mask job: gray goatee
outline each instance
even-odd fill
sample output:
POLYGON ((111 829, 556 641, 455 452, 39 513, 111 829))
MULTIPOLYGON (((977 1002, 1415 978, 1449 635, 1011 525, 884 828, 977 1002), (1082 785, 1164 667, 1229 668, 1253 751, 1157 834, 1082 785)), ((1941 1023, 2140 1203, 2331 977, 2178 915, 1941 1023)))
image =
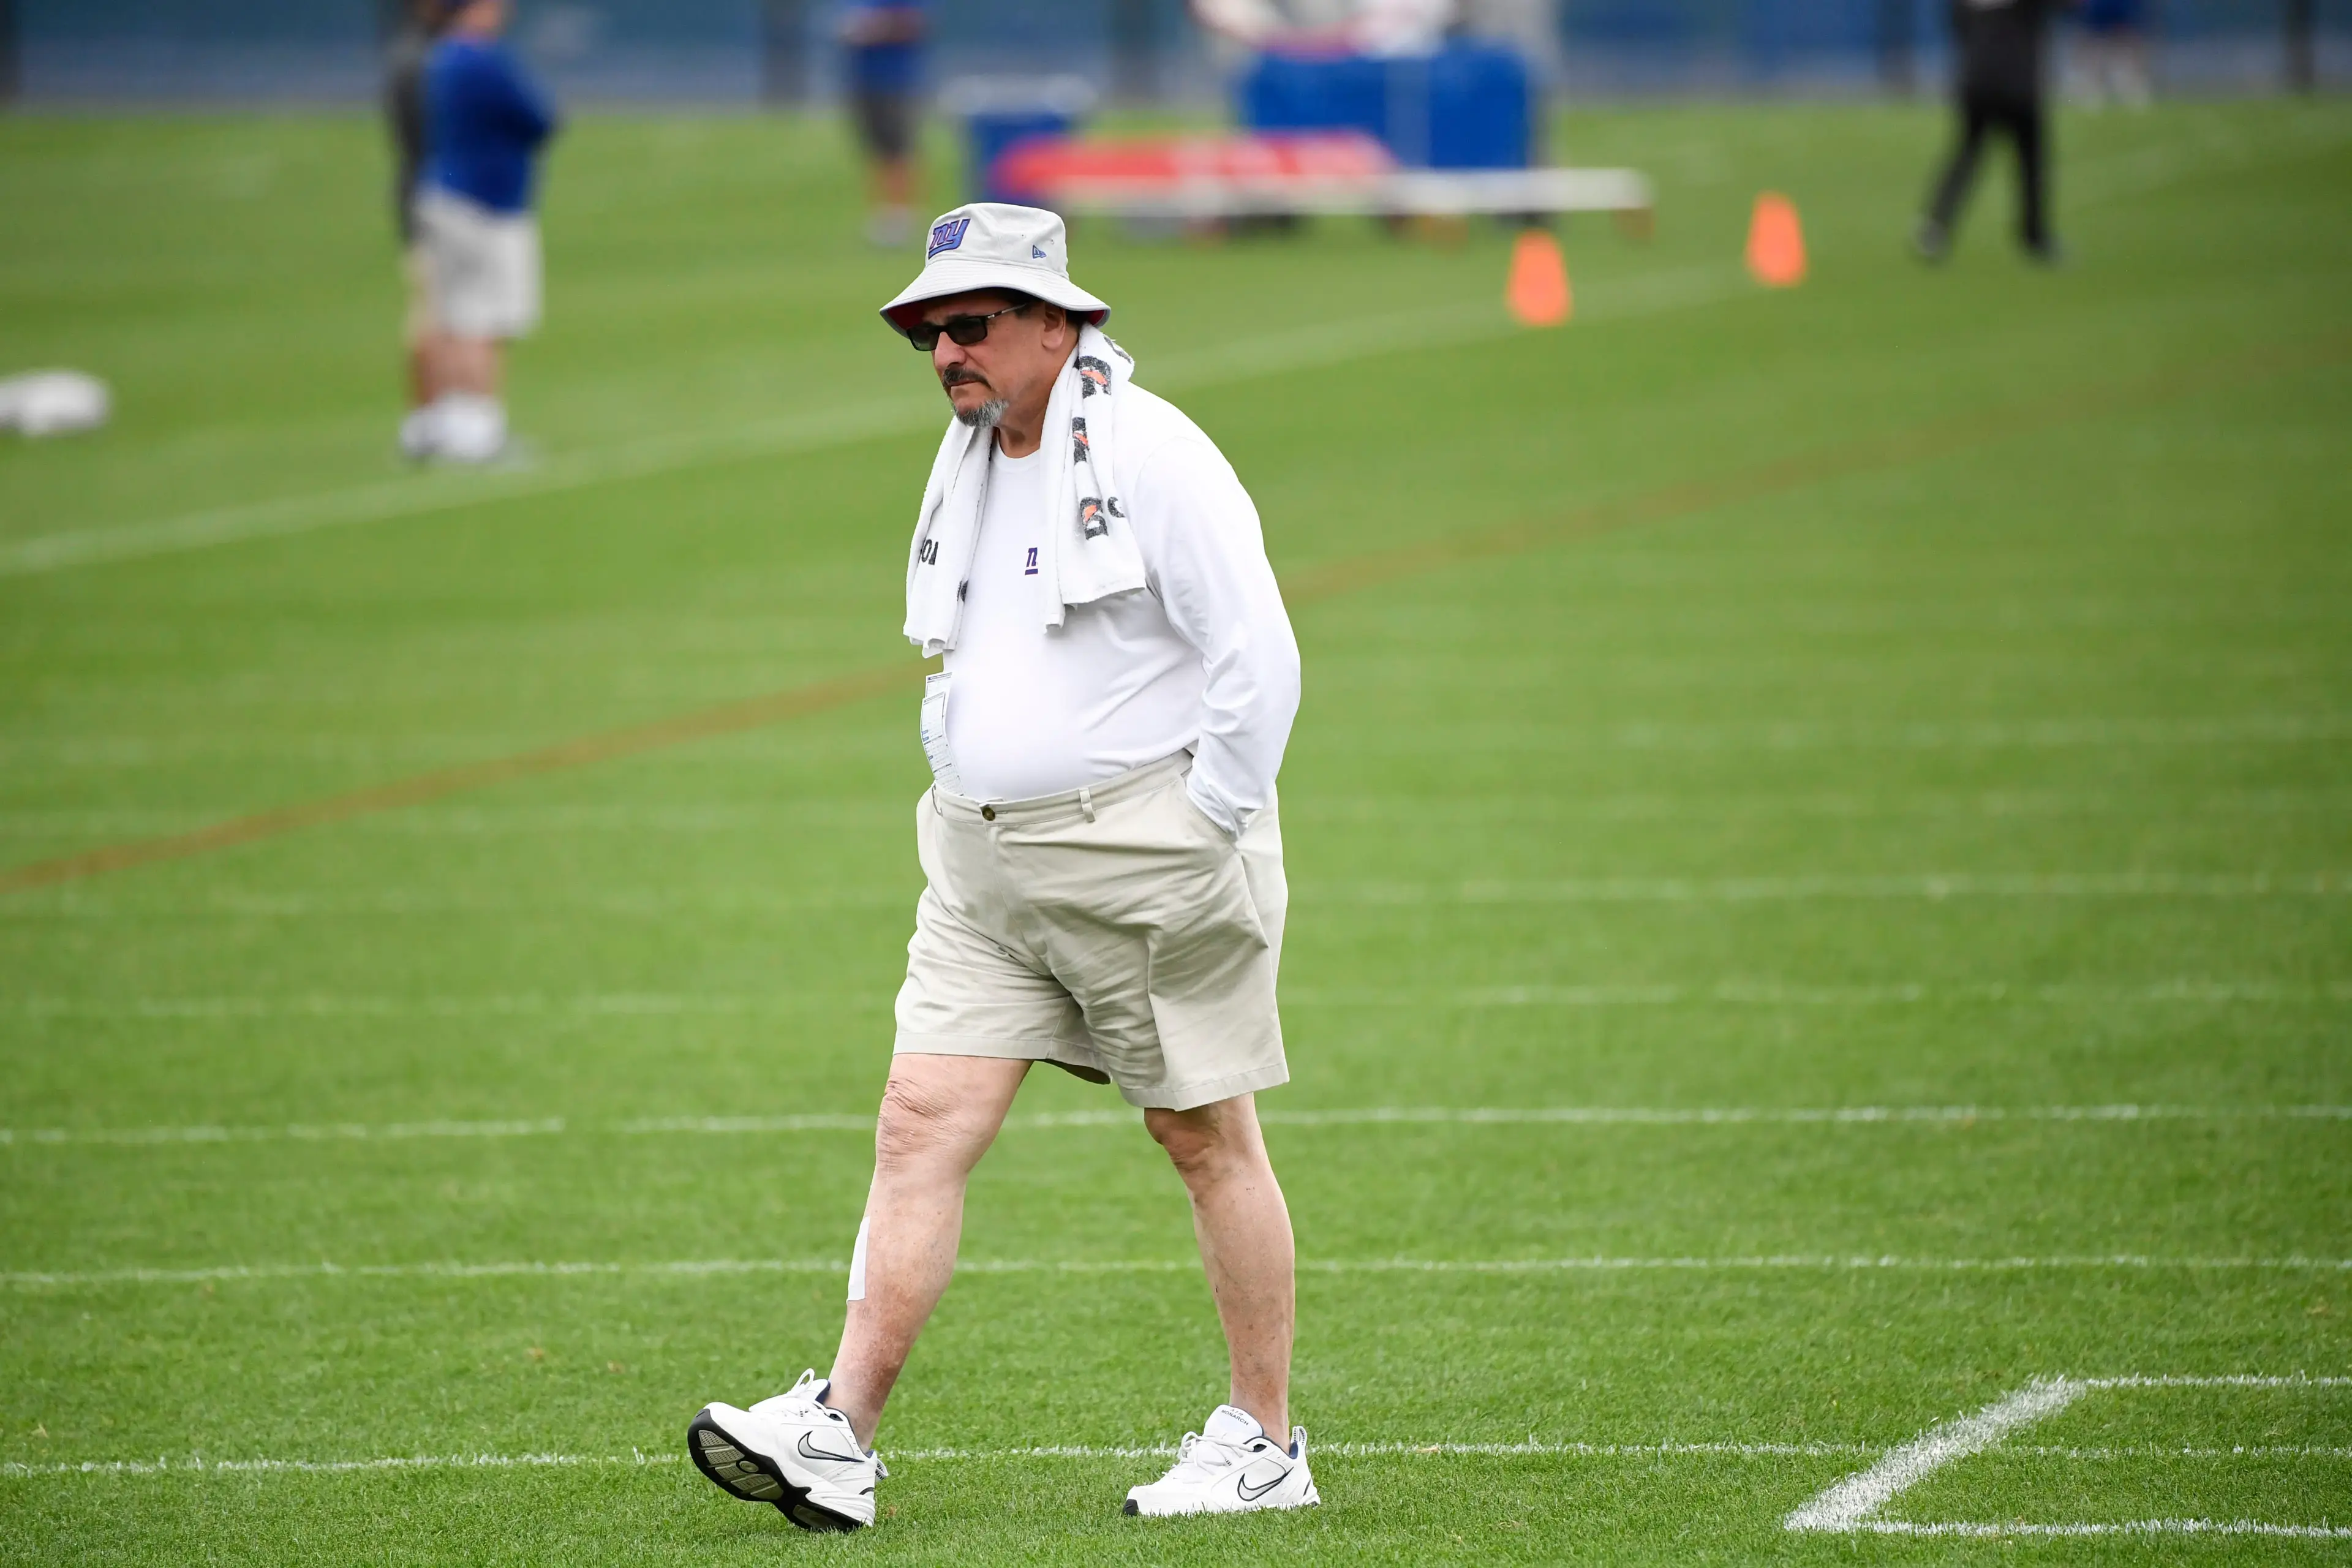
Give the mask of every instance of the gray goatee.
POLYGON ((1010 399, 997 398, 986 400, 970 410, 957 408, 955 417, 966 427, 980 429, 992 429, 998 426, 1010 406, 1010 399))

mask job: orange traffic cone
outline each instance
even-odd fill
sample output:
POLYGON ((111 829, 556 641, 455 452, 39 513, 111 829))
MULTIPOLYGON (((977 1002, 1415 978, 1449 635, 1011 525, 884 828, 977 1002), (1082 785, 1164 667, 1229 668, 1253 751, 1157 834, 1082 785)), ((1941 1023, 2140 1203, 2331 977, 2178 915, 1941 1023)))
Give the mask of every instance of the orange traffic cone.
POLYGON ((1573 307, 1570 286, 1562 253, 1556 238, 1549 230, 1531 228, 1521 231, 1515 243, 1506 291, 1506 304, 1516 320, 1530 327, 1558 326, 1569 321, 1573 307))
POLYGON ((1795 206, 1785 195, 1767 191, 1756 198, 1746 251, 1747 267, 1759 282, 1772 288, 1792 288, 1802 282, 1807 273, 1807 258, 1801 224, 1795 206))

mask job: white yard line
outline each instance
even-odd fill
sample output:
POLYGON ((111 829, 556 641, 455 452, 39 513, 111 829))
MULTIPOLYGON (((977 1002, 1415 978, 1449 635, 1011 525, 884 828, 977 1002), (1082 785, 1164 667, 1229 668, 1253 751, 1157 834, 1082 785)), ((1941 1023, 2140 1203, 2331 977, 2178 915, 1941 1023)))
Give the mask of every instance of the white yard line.
MULTIPOLYGON (((1874 821, 1931 817, 1998 820, 2151 813, 2198 817, 2352 812, 2352 788, 2217 789, 2166 798, 2126 798, 2114 792, 2024 789, 1933 794, 1906 791, 1894 795, 1643 792, 1601 795, 1488 792, 1445 801, 1448 821, 1481 820, 1523 827, 1532 823, 1785 820, 1792 816, 1874 821)), ((600 833, 707 837, 773 830, 785 821, 898 835, 903 831, 903 807, 896 799, 848 800, 801 799, 790 804, 528 804, 488 805, 437 803, 353 819, 349 826, 363 834, 403 838, 465 838, 600 833)), ((84 836, 105 838, 162 836, 205 827, 234 806, 218 813, 177 809, 0 808, 0 837, 49 839, 84 836)), ((1407 795, 1366 796, 1321 794, 1283 805, 1287 820, 1346 826, 1427 823, 1431 802, 1407 795)), ((680 701, 701 700, 708 691, 680 692, 680 701)), ((10 747, 0 742, 0 766, 10 747)))
POLYGON ((287 1140, 302 1142, 392 1140, 427 1138, 545 1136, 568 1131, 563 1118, 524 1120, 469 1121, 443 1120, 386 1124, 341 1123, 245 1127, 216 1125, 159 1126, 124 1129, 0 1129, 0 1144, 85 1144, 131 1145, 240 1142, 287 1140))
POLYGON ((152 1459, 98 1460, 46 1464, 0 1463, 0 1476, 19 1478, 84 1475, 223 1474, 338 1474, 356 1472, 449 1469, 660 1466, 683 1462, 682 1456, 637 1452, 625 1456, 599 1456, 549 1453, 391 1456, 340 1460, 267 1458, 207 1459, 197 1454, 176 1459, 163 1455, 152 1459))
POLYGON ((2237 1374, 2131 1375, 2070 1379, 2088 1390, 2344 1388, 2352 1386, 2352 1376, 2294 1374, 2237 1374))
POLYGON ((1294 897, 1327 903, 1415 905, 1458 904, 1767 903, 1846 900, 1941 901, 1958 899, 2242 899, 2294 897, 2335 898, 2352 894, 2352 873, 2217 874, 2154 872, 1981 874, 1955 872, 1899 875, 1818 875, 1729 878, 1598 878, 1518 881, 1475 879, 1454 883, 1306 884, 1293 889, 1294 897))
POLYGON ((2242 1445, 2226 1447, 2168 1447, 2149 1445, 2084 1447, 2047 1446, 2003 1445, 1999 1454, 2036 1459, 2052 1458, 2090 1462, 2180 1459, 2200 1461, 2229 1459, 2271 1460, 2302 1458, 2352 1460, 2352 1447, 2315 1445, 2242 1445))
MULTIPOLYGON (((1889 983, 1852 986, 1732 979, 1716 983, 1597 985, 1538 984, 1418 989, 1288 987, 1281 998, 1289 1006, 1563 1007, 1743 1006, 1815 1008, 1868 1008, 1939 1004, 2030 1005, 2255 1003, 2289 1005, 2352 1002, 2352 980, 2304 984, 2181 977, 2137 984, 1889 983)), ((391 995, 327 993, 225 995, 68 997, 36 994, 0 998, 0 1013, 36 1018, 175 1021, 286 1017, 427 1017, 746 1016, 793 1013, 814 1006, 885 1005, 890 1001, 886 989, 765 993, 623 993, 391 995)))
MULTIPOLYGON (((2120 1254, 1940 1258, 1892 1255, 1791 1255, 1730 1257, 1601 1257, 1520 1259, 1415 1259, 1298 1260, 1297 1268, 1304 1273, 1413 1272, 1496 1274, 1536 1274, 1563 1272, 1804 1270, 1839 1272, 1906 1271, 1992 1273, 2094 1270, 2155 1271, 2352 1271, 2352 1259, 2295 1256, 2271 1258, 2224 1258, 2120 1254)), ((1076 1269, 1097 1267, 1082 1264, 1060 1266, 1076 1269)))
MULTIPOLYGON (((1743 752, 1833 750, 1948 751, 2326 743, 2352 738, 2352 713, 2316 712, 2218 716, 2081 717, 2045 720, 1831 723, 1782 721, 1724 723, 1640 722, 1592 727, 1556 726, 1489 730, 1424 724, 1403 735, 1366 738, 1364 744, 1385 753, 1507 750, 1520 754, 1584 753, 1596 751, 1743 752)), ((217 758, 244 762, 283 759, 387 765, 406 761, 429 764, 511 747, 511 733, 444 731, 398 734, 240 731, 214 724, 198 731, 161 735, 76 733, 0 737, 0 764, 86 769, 152 767, 177 762, 217 758)), ((212 817, 182 812, 10 813, 10 818, 28 823, 54 821, 66 832, 80 820, 90 832, 163 831, 202 826, 212 817)), ((810 742, 795 739, 792 753, 804 760, 810 742)), ((786 808, 775 807, 761 820, 778 821, 786 808)))
MULTIPOLYGON (((684 1462, 681 1455, 634 1451, 625 1455, 583 1455, 556 1452, 388 1456, 352 1459, 207 1459, 201 1456, 40 1464, 0 1463, 0 1477, 18 1479, 88 1475, 315 1474, 444 1469, 658 1467, 684 1462)), ((1603 1443, 1530 1440, 1510 1442, 1343 1442, 1313 1445, 1317 1457, 1347 1458, 1428 1457, 1622 1458, 1853 1458, 1885 1453, 1880 1446, 1853 1443, 1686 1442, 1603 1443)), ((1155 1459, 1173 1455, 1174 1446, 1040 1445, 975 1447, 940 1447, 883 1450, 892 1463, 1024 1459, 1155 1459)), ((2227 1449, 2013 1449, 2034 1457, 2081 1459, 2189 1458, 2203 1459, 2291 1456, 2352 1457, 2352 1448, 2241 1448, 2227 1449)), ((2000 1527, 1912 1526, 1901 1533, 1996 1532, 2000 1527)), ((2028 1533, 2097 1533, 2133 1527, 2025 1527, 2028 1533)), ((2294 1532, 2297 1527, 2251 1528, 2238 1532, 2294 1532)))
POLYGON ((2223 1374, 2040 1378, 1978 1412, 1935 1426, 1889 1452, 1867 1468, 1832 1485, 1787 1515, 1783 1525, 1790 1531, 1932 1536, 2079 1536, 2189 1533, 2312 1538, 2352 1537, 2352 1528, 2194 1519, 2166 1519, 2091 1523, 2017 1523, 1888 1521, 1875 1516, 1899 1494, 1941 1468, 1999 1445, 2010 1432, 2053 1415, 2092 1391, 2162 1388, 2337 1388, 2352 1386, 2352 1377, 2296 1375, 2223 1374))
POLYGON ((1322 991, 1302 987, 1286 988, 1281 999, 1286 1005, 1589 1008, 1714 1005, 1806 1008, 1869 1008, 1927 1005, 2091 1005, 2242 1003, 2302 1004, 2352 1001, 2352 982, 2309 985, 2185 979, 2138 985, 1896 983, 1873 985, 1826 986, 1728 981, 1713 985, 1508 985, 1433 991, 1322 991))
MULTIPOLYGON (((1746 724, 1623 724, 1601 728, 1519 726, 1489 738, 1484 731, 1421 725, 1408 738, 1387 737, 1365 742, 1384 752, 1508 751, 1526 755, 1592 752, 1596 751, 1747 752, 1832 750, 1929 751, 2326 743, 2352 738, 2352 714, 2312 713, 2219 717, 2080 718, 2044 721, 1832 724, 1770 721, 1746 724)), ((400 763, 433 764, 512 747, 511 733, 436 731, 394 735, 238 731, 216 725, 169 735, 94 734, 20 735, 0 738, 0 765, 87 769, 137 769, 210 758, 252 762, 286 758, 385 766, 400 763)), ((213 817, 184 812, 60 813, 11 813, 7 818, 44 831, 163 832, 203 826, 213 817)), ((760 761, 756 737, 737 741, 736 752, 749 761, 760 761)), ((423 822, 441 807, 423 806, 399 820, 423 822)), ((791 742, 794 761, 806 760, 810 741, 791 742)), ((389 817, 369 831, 401 831, 389 817)), ((1741 796, 1769 811, 1773 798, 1741 796)), ((776 807, 760 819, 778 821, 784 808, 776 807)))
MULTIPOLYGON (((1586 1257, 1514 1258, 1301 1258, 1297 1267, 1303 1274, 1549 1275, 1638 1272, 1991 1273, 2105 1271, 2147 1272, 2352 1272, 2352 1258, 2297 1256, 2218 1258, 2127 1254, 1940 1258, 1890 1255, 1789 1254, 1712 1257, 1586 1257)), ((303 1263, 0 1272, 0 1288, 48 1289, 313 1279, 684 1277, 766 1274, 847 1274, 846 1258, 738 1258, 640 1261, 435 1261, 381 1264, 303 1263)), ((1198 1258, 1095 1259, 967 1258, 957 1261, 957 1273, 979 1275, 1140 1275, 1196 1272, 1198 1258)))
MULTIPOLYGON (((1389 1124, 1661 1126, 1970 1124, 1979 1122, 2127 1123, 2182 1121, 2352 1121, 2352 1105, 2217 1106, 2116 1103, 2013 1107, 1968 1105, 1804 1107, 1383 1107, 1259 1110, 1265 1125, 1307 1128, 1389 1124)), ((614 1122, 579 1122, 558 1117, 471 1120, 446 1119, 377 1124, 350 1122, 247 1125, 205 1124, 106 1129, 0 1129, 0 1146, 74 1144, 122 1146, 551 1136, 568 1133, 733 1135, 814 1132, 872 1133, 876 1121, 868 1114, 816 1112, 776 1115, 683 1116, 634 1119, 614 1122)), ((1013 1114, 1003 1124, 1011 1131, 1139 1125, 1141 1113, 1129 1108, 1013 1114)))
MULTIPOLYGON (((1858 1443, 1685 1442, 1609 1443, 1528 1440, 1510 1442, 1344 1442, 1317 1445, 1315 1452, 1329 1457, 1787 1458, 1881 1458, 1868 1468, 1829 1488, 1787 1517, 1789 1530, 1942 1536, 2192 1533, 2321 1538, 2352 1536, 2352 1529, 2189 1519, 2080 1524, 2003 1524, 1885 1521, 1872 1517, 1899 1492, 1951 1462, 1993 1447, 2009 1432, 2055 1413, 2088 1391, 2151 1388, 2339 1388, 2352 1386, 2352 1376, 2202 1374, 2039 1379, 1977 1414, 1944 1424, 1892 1450, 1858 1443)), ((0 1478, 182 1474, 264 1475, 591 1467, 662 1467, 680 1462, 677 1455, 633 1450, 625 1456, 543 1452, 388 1456, 352 1459, 156 1458, 40 1464, 0 1462, 0 1478)), ((1057 1445, 891 1449, 886 1457, 897 1461, 1158 1458, 1174 1452, 1170 1446, 1057 1445)), ((2036 1458, 2069 1459, 2348 1458, 2352 1449, 2324 1447, 2249 1447, 2196 1449, 2146 1447, 2125 1448, 2021 1447, 2011 1452, 2036 1458)), ((777 1267, 838 1272, 839 1264, 655 1265, 698 1270, 777 1267)), ((268 1277, 257 1271, 180 1271, 173 1279, 268 1277)), ((526 1271, 577 1271, 589 1266, 530 1266, 526 1271)))
MULTIPOLYGON (((2352 1121, 2352 1105, 2221 1106, 2109 1104, 2011 1108, 1977 1105, 1809 1107, 1383 1107, 1286 1110, 1269 1107, 1258 1114, 1266 1125, 1307 1127, 1400 1124, 1455 1125, 1528 1124, 1657 1126, 1961 1123, 1983 1121, 2132 1122, 2168 1121, 2352 1121)), ((139 1145, 546 1136, 569 1132, 746 1134, 832 1131, 871 1133, 874 1117, 853 1113, 803 1113, 768 1116, 687 1116, 636 1119, 613 1123, 578 1123, 559 1117, 471 1121, 439 1120, 379 1124, 355 1122, 246 1126, 206 1124, 117 1129, 0 1129, 0 1146, 70 1144, 139 1145)), ((1122 1109, 1013 1114, 1004 1123, 1012 1131, 1139 1125, 1141 1112, 1122 1109)))
MULTIPOLYGON (((417 1455, 338 1460, 259 1458, 219 1460, 201 1457, 31 1464, 0 1462, 0 1477, 186 1474, 326 1474, 391 1470, 661 1466, 683 1462, 682 1456, 633 1451, 626 1455, 596 1456, 559 1453, 417 1455)), ((1320 1458, 1463 1457, 1646 1458, 1854 1458, 1878 1451, 1865 1445, 1813 1443, 1659 1442, 1625 1444, 1528 1441, 1502 1443, 1392 1442, 1314 1444, 1311 1452, 1320 1458)), ((1023 1459, 1155 1459, 1173 1456, 1175 1446, 1043 1445, 976 1447, 884 1448, 883 1457, 891 1463, 1023 1459)))
POLYGON ((1844 723, 1766 720, 1742 723, 1646 721, 1604 728, 1449 725, 1437 722, 1366 741, 1370 749, 1393 754, 1470 751, 1548 754, 1600 750, 1686 752, 1814 751, 1841 749, 1916 751, 2191 745, 2298 744, 2340 741, 2352 736, 2352 714, 2317 712, 2196 717, 2084 717, 2048 719, 1844 723))
POLYGON ((2070 1122, 2131 1122, 2179 1120, 2352 1120, 2352 1106, 2241 1107, 2237 1108, 2116 1104, 2112 1105, 2026 1107, 1929 1106, 1802 1108, 1638 1108, 1634 1107, 1470 1108, 1404 1107, 1322 1110, 1262 1110, 1258 1120, 1268 1125, 1317 1126, 1391 1123, 1471 1124, 1675 1125, 1957 1123, 2001 1121, 2070 1122))
MULTIPOLYGON (((1935 902, 1969 899, 2035 900, 2333 899, 2352 895, 2352 872, 2314 870, 2299 873, 2091 872, 2025 873, 1920 872, 1866 875, 1812 874, 1701 878, 1619 877, 1517 880, 1292 883, 1293 904, 1367 906, 1626 904, 1727 905, 1868 901, 1935 902)), ((30 889, 0 897, 0 920, 146 921, 187 918, 289 919, 483 916, 646 919, 722 912, 797 914, 853 908, 902 910, 912 904, 913 891, 876 888, 800 894, 734 889, 712 892, 660 889, 604 890, 561 902, 395 889, 354 897, 221 892, 189 900, 125 900, 30 889)))
POLYGON ((1791 1531, 1853 1532, 1899 1493, 1941 1468, 1998 1444, 2009 1432, 2062 1410, 2084 1392, 2083 1385, 2062 1378, 2038 1379, 1973 1415, 1942 1424, 1889 1453, 1864 1470, 1835 1483, 1790 1512, 1783 1523, 1791 1531))
MULTIPOLYGON (((236 542, 290 535, 571 491, 603 484, 721 463, 816 450, 940 424, 944 416, 938 397, 912 389, 906 394, 719 428, 619 442, 551 457, 523 471, 481 474, 435 472, 262 502, 209 508, 150 521, 68 529, 0 545, 0 577, 31 575, 99 563, 148 558, 236 542)), ((1521 332, 1496 302, 1479 302, 1353 318, 1273 331, 1217 347, 1166 355, 1151 363, 1146 384, 1172 392, 1362 360, 1417 348, 1475 342, 1521 332)), ((1628 319, 1721 300, 1748 291, 1737 268, 1709 264, 1602 283, 1580 300, 1580 321, 1628 319)))
POLYGON ((2223 1521, 2189 1518, 2122 1521, 2046 1524, 2036 1523, 1921 1522, 1872 1520, 1851 1527, 1852 1531, 1893 1536, 1943 1537, 2070 1537, 2203 1535, 2305 1539, 2352 1539, 2352 1527, 2279 1524, 2250 1521, 2223 1521))

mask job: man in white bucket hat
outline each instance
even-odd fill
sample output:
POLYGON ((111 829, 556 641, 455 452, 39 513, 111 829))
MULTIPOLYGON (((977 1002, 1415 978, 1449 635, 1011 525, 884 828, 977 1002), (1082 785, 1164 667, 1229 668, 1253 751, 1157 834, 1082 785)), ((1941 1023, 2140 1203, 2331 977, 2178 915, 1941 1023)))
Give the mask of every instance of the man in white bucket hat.
POLYGON ((968 1175, 994 1138, 1027 1070, 1041 1060, 1119 1089, 1181 1173, 1231 1360, 1231 1391, 1161 1479, 1129 1490, 1125 1512, 1155 1515, 1297 1508, 1319 1500, 1286 1401, 1295 1312, 1293 1232, 1255 1119, 1253 1094, 1287 1080, 1274 989, 1286 902, 1274 784, 1298 701, 1299 659, 1250 498, 1213 443, 1178 409, 1132 383, 1133 360, 1100 331, 1110 307, 1069 280, 1064 223, 1039 209, 979 203, 944 214, 929 232, 923 272, 881 312, 931 363, 954 411, 927 484, 908 559, 907 636, 944 668, 928 679, 919 728, 935 778, 915 812, 924 890, 897 1009, 897 1049, 878 1116, 875 1173, 851 1263, 846 1324, 831 1373, 748 1408, 711 1404, 688 1426, 689 1453, 707 1477, 738 1498, 772 1503, 807 1529, 848 1529, 874 1521, 877 1427, 893 1384, 954 1268, 968 1175))

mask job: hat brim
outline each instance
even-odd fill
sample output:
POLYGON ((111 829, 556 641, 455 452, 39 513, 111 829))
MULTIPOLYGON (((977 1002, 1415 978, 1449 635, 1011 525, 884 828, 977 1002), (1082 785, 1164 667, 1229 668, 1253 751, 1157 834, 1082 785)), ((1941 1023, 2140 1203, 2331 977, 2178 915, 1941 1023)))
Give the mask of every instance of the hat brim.
POLYGON ((973 291, 1009 290, 1027 294, 1075 314, 1087 315, 1097 327, 1108 319, 1110 306, 1053 269, 1009 261, 950 256, 933 259, 909 286, 879 310, 884 321, 903 335, 919 316, 919 307, 934 300, 973 291))

